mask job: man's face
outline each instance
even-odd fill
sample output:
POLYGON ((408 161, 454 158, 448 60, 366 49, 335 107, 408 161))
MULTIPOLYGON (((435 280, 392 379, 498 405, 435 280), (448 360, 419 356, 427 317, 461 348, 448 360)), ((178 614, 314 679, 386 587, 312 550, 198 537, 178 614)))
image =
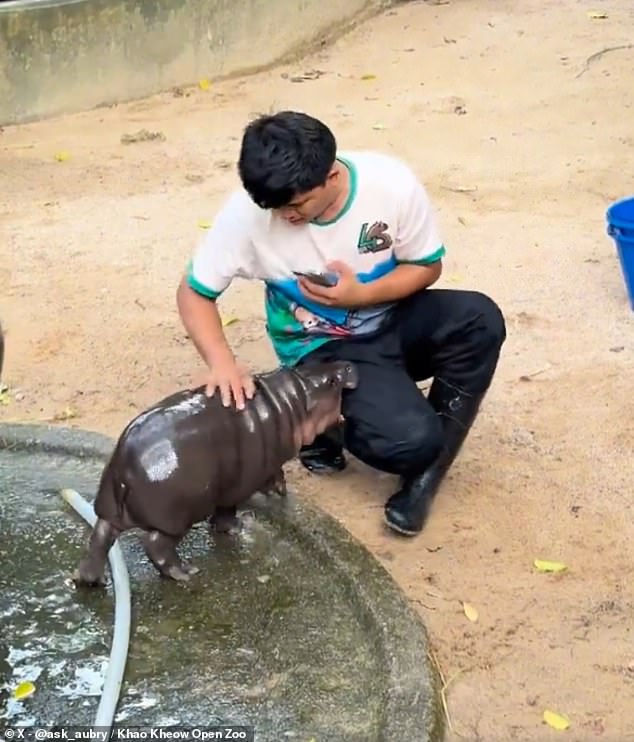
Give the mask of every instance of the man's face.
POLYGON ((337 173, 330 173, 324 185, 320 186, 301 194, 296 195, 289 204, 276 210, 276 213, 291 224, 303 224, 319 217, 331 206, 338 196, 338 180, 337 173))

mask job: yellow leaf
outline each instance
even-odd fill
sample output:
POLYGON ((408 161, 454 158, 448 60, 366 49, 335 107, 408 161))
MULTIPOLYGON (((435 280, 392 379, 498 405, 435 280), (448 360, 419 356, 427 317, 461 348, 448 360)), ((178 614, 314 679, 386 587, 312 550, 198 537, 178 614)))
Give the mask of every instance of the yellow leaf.
POLYGON ((463 601, 463 609, 466 616, 470 621, 475 622, 478 620, 479 615, 477 609, 471 604, 463 601))
POLYGON ((70 155, 69 152, 65 151, 60 151, 56 153, 55 152, 54 158, 59 162, 63 162, 69 159, 70 155))
POLYGON ((35 692, 35 686, 32 682, 24 681, 18 685, 15 689, 13 693, 15 699, 21 700, 30 696, 35 692))
POLYGON ((600 11, 590 11, 587 16, 591 19, 604 19, 608 18, 608 14, 606 12, 600 11))
POLYGON ((543 720, 550 726, 555 729, 560 731, 566 729, 570 726, 570 722, 564 717, 554 712, 546 709, 543 713, 543 720))
POLYGON ((199 220, 197 226, 202 229, 209 229, 211 226, 211 222, 206 220, 199 220))
POLYGON ((232 324, 238 321, 238 318, 234 317, 228 317, 226 318, 222 318, 221 322, 223 326, 227 326, 232 324))
POLYGON ((545 560, 535 559, 534 564, 538 571, 543 572, 560 572, 566 570, 567 566, 563 562, 558 562, 545 560))
POLYGON ((200 89, 204 91, 208 90, 210 88, 211 84, 209 80, 205 78, 204 78, 200 80, 198 84, 200 89))
POLYGON ((461 274, 457 273, 455 274, 446 278, 446 280, 452 283, 459 283, 463 282, 464 278, 461 274))
POLYGON ((376 79, 376 75, 372 74, 365 74, 361 76, 361 80, 367 81, 374 80, 376 79))
POLYGON ((77 412, 70 407, 66 407, 62 412, 55 414, 53 420, 59 421, 68 420, 77 417, 77 412))
POLYGON ((0 404, 5 405, 5 406, 10 404, 10 399, 9 392, 5 390, 0 392, 0 404))

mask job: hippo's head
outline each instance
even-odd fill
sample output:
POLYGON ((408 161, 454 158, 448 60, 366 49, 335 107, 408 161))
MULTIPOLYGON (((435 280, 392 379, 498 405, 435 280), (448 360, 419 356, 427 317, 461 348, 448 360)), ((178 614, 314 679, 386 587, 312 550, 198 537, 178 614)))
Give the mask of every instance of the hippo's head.
POLYGON ((306 394, 306 411, 308 416, 304 428, 302 436, 302 444, 307 445, 318 435, 334 424, 338 423, 341 416, 341 409, 342 393, 344 389, 355 389, 358 383, 358 371, 352 362, 336 361, 334 362, 307 363, 296 368, 296 372, 302 381, 302 385, 306 394))

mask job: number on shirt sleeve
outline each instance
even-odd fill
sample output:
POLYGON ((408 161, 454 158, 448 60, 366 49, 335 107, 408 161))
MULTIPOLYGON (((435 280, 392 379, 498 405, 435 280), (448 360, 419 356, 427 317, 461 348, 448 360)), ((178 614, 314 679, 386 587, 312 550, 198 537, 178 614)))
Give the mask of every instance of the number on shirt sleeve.
POLYGON ((236 193, 228 199, 217 215, 214 221, 195 251, 187 267, 187 280, 190 287, 198 293, 211 299, 216 299, 228 288, 235 277, 252 278, 252 253, 248 225, 248 214, 244 207, 243 194, 236 193))
POLYGON ((398 229, 395 242, 394 253, 397 262, 424 265, 433 263, 441 259, 446 251, 440 237, 436 217, 425 188, 418 180, 412 171, 408 171, 404 178, 404 185, 398 229))

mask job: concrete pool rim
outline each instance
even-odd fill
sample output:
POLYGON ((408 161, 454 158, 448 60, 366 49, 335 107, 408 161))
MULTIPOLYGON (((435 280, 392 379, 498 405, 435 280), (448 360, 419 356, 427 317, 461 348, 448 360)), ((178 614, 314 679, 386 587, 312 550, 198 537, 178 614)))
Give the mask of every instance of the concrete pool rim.
MULTIPOLYGON (((276 507, 274 498, 259 510, 265 517, 275 518, 281 528, 287 529, 295 539, 308 549, 316 549, 327 558, 338 579, 345 580, 355 596, 354 605, 369 616, 379 638, 378 649, 387 665, 383 727, 381 738, 387 742, 405 741, 437 742, 443 738, 444 724, 440 699, 440 680, 430 657, 427 631, 419 616, 411 607, 402 591, 382 565, 330 515, 301 503, 291 495, 276 507)), ((0 449, 20 451, 31 450, 105 462, 116 441, 100 433, 74 428, 26 423, 0 423, 0 449)))

